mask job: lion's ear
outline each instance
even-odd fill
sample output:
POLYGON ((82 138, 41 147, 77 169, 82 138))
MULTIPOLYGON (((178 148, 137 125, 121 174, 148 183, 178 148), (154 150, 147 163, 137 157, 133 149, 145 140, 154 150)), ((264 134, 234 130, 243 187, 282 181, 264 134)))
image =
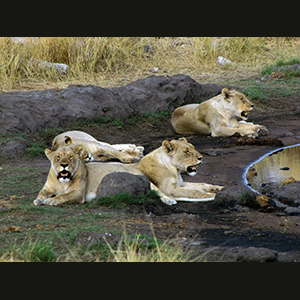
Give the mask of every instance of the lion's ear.
POLYGON ((181 141, 188 142, 186 138, 184 137, 182 137, 177 140, 181 141))
POLYGON ((173 145, 171 144, 172 143, 166 140, 165 139, 162 143, 163 150, 168 153, 173 150, 173 145))
POLYGON ((81 160, 85 160, 85 159, 88 155, 88 153, 84 148, 82 145, 76 145, 73 149, 74 152, 78 155, 81 160))
POLYGON ((51 151, 51 150, 46 148, 44 152, 48 159, 51 161, 52 158, 55 152, 56 151, 51 151))
POLYGON ((230 97, 230 92, 227 88, 223 88, 222 90, 222 94, 225 100, 226 99, 230 97))
POLYGON ((72 144, 73 142, 71 138, 72 137, 67 136, 63 137, 65 138, 65 144, 68 145, 72 144))

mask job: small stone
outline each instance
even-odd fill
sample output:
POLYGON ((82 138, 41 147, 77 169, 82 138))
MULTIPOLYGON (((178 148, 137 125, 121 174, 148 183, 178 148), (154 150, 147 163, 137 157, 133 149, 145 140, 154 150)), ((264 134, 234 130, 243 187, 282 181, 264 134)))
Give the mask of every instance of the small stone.
POLYGON ((278 259, 278 255, 277 251, 274 251, 266 248, 250 247, 248 248, 239 250, 238 253, 236 260, 240 262, 270 262, 277 261, 278 259))
POLYGON ((217 59, 217 64, 218 64, 222 66, 223 66, 227 64, 231 64, 233 63, 229 60, 221 56, 218 56, 217 59))
POLYGON ((300 215, 300 209, 296 207, 292 207, 288 206, 290 207, 286 207, 284 210, 285 213, 290 216, 300 215))
POLYGON ((270 205, 269 202, 269 198, 265 195, 259 195, 257 196, 256 197, 256 201, 262 208, 266 208, 270 205))

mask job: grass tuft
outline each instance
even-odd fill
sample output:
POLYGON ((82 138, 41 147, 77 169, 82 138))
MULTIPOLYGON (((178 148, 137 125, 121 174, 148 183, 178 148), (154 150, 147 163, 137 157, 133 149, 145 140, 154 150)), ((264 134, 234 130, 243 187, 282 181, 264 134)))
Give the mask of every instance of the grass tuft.
POLYGON ((112 197, 102 197, 98 198, 95 202, 86 204, 88 207, 103 206, 109 207, 112 208, 123 208, 127 206, 127 205, 136 204, 149 204, 153 203, 159 199, 160 199, 156 191, 152 190, 148 190, 145 194, 140 194, 133 196, 130 195, 126 193, 119 193, 112 197))

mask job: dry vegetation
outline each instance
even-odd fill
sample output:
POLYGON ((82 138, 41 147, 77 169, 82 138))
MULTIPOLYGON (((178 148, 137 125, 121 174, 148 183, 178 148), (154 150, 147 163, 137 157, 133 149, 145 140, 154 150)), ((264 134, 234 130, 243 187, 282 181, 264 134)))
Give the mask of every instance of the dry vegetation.
POLYGON ((280 59, 286 59, 298 55, 300 46, 300 38, 262 37, 230 37, 226 38, 202 37, 178 37, 174 38, 134 37, 48 37, 24 38, 20 44, 8 37, 0 38, 0 91, 54 88, 62 88, 72 84, 94 84, 106 87, 122 85, 149 75, 154 75, 149 69, 158 68, 157 75, 172 75, 178 73, 183 73, 189 75, 200 82, 217 82, 221 79, 247 78, 261 71, 265 66, 273 63, 280 59), (68 70, 65 75, 48 68, 40 69, 38 62, 40 60, 52 63, 62 63, 68 65, 68 70), (232 61, 232 64, 224 66, 216 65, 217 56, 222 56, 232 61))

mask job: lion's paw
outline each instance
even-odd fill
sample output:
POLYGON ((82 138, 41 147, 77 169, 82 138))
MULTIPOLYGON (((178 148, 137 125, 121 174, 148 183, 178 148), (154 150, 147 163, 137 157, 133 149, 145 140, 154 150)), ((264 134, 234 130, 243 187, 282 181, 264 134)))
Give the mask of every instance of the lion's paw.
POLYGON ((34 200, 33 203, 35 206, 38 206, 44 203, 42 202, 45 200, 39 199, 38 198, 34 200))
POLYGON ((221 191, 224 187, 225 186, 221 186, 215 185, 209 190, 209 192, 216 193, 221 191))
POLYGON ((127 156, 125 157, 124 157, 120 160, 124 163, 135 163, 139 161, 140 159, 140 158, 136 156, 137 157, 127 156))
POLYGON ((43 201, 43 203, 44 205, 55 206, 59 204, 54 200, 56 199, 50 198, 49 198, 43 201))
POLYGON ((261 125, 260 125, 257 131, 258 135, 261 136, 265 136, 269 134, 267 133, 269 133, 267 128, 265 126, 261 125))
POLYGON ((167 196, 162 196, 161 199, 162 202, 168 205, 173 205, 177 204, 177 201, 173 198, 171 198, 167 196))

